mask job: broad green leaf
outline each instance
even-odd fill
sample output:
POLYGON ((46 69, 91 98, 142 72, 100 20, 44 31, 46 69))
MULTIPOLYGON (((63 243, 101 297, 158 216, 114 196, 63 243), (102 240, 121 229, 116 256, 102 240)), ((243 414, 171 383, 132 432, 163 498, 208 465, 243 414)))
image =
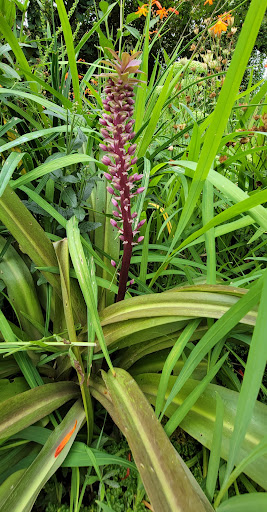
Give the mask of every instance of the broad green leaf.
POLYGON ((206 493, 210 500, 212 500, 214 495, 219 470, 221 451, 221 447, 223 430, 224 408, 224 404, 220 395, 217 392, 216 397, 216 414, 215 421, 214 430, 212 438, 207 476, 206 483, 206 493))
MULTIPOLYGON (((151 317, 167 316, 204 317, 220 318, 232 306, 238 302, 238 296, 227 295, 234 291, 229 287, 222 288, 218 285, 209 292, 206 286, 205 291, 193 287, 191 292, 191 287, 175 289, 165 292, 139 296, 128 299, 110 306, 103 311, 100 316, 102 326, 109 325, 131 319, 137 319, 151 317), (212 293, 217 290, 219 294, 212 293)), ((251 311, 247 317, 243 319, 244 322, 254 326, 257 312, 251 311)), ((250 293, 243 290, 243 294, 250 293)))
POLYGON ((200 362, 206 355, 225 335, 229 333, 232 329, 250 309, 256 305, 259 299, 262 287, 262 278, 260 278, 243 297, 238 300, 217 322, 210 327, 199 342, 194 348, 188 358, 166 402, 165 406, 166 408, 180 390, 192 373, 192 372, 200 362))
MULTIPOLYGON (((88 456, 87 444, 81 442, 75 441, 70 451, 62 464, 63 467, 90 467, 93 459, 88 456)), ((47 441, 51 432, 49 429, 36 426, 31 426, 12 436, 12 440, 23 439, 44 445, 47 441)), ((122 467, 129 468, 134 471, 136 471, 135 463, 127 461, 129 460, 94 448, 90 448, 95 458, 97 466, 101 466, 115 464, 121 465, 122 467)))
POLYGON ((261 512, 266 512, 267 506, 267 494, 262 492, 258 492, 256 493, 246 494, 233 497, 225 501, 217 508, 217 512, 250 512, 254 511, 261 512))
MULTIPOLYGON (((39 339, 42 334, 42 330, 40 331, 22 314, 25 313, 29 315, 33 320, 38 322, 42 326, 44 326, 44 322, 40 304, 37 295, 33 279, 31 274, 27 266, 21 257, 11 244, 2 257, 0 264, 0 275, 7 288, 7 293, 13 305, 22 327, 33 339, 39 339)), ((3 251, 6 244, 6 240, 0 236, 0 252, 3 251)), ((12 341, 8 339, 4 341, 12 341)))
MULTIPOLYGON (((54 246, 59 266, 62 292, 62 297, 66 323, 69 339, 72 343, 76 343, 77 339, 74 321, 71 298, 70 273, 68 242, 66 238, 58 242, 54 242, 54 246)), ((93 433, 93 409, 89 389, 87 385, 87 381, 80 349, 81 348, 73 346, 73 351, 76 361, 79 365, 79 372, 77 369, 77 375, 80 386, 87 423, 88 444, 91 442, 93 433)))
MULTIPOLYGON (((34 217, 11 188, 7 186, 4 193, 0 199, 0 219, 14 237, 19 244, 23 252, 29 255, 30 259, 34 262, 37 267, 57 267, 57 261, 52 243, 34 217)), ((73 279, 71 286, 72 286, 72 302, 76 317, 83 326, 86 322, 86 313, 84 307, 84 303, 79 288, 73 279)), ((58 275, 44 271, 43 274, 47 280, 52 286, 57 294, 61 297, 61 292, 60 279, 58 275)))
MULTIPOLYGON (((169 437, 176 429, 197 400, 201 395, 205 389, 208 384, 213 380, 227 358, 228 354, 226 353, 215 365, 210 368, 206 376, 200 381, 196 387, 191 393, 184 401, 182 405, 175 411, 169 419, 164 428, 169 437)), ((176 381, 179 381, 179 375, 176 381)), ((164 409, 166 410, 166 404, 164 409)))
POLYGON ((31 465, 26 470, 16 484, 9 488, 7 493, 6 498, 3 502, 5 512, 30 512, 37 497, 43 486, 61 465, 70 449, 79 430, 85 418, 85 414, 80 401, 78 401, 71 408, 60 425, 59 424, 50 435, 44 446, 31 465), (57 450, 65 438, 66 441, 57 455, 57 450))
MULTIPOLYGON (((3 71, 5 75, 11 78, 15 78, 16 80, 20 80, 20 75, 10 66, 4 63, 0 62, 0 69, 3 71)), ((10 4, 9 0, 7 0, 9 2, 10 4)))
POLYGON ((99 342, 102 351, 109 367, 111 370, 113 368, 107 348, 96 305, 94 290, 91 281, 91 277, 82 245, 78 225, 77 219, 73 216, 67 223, 67 228, 66 228, 69 247, 70 254, 77 278, 81 288, 85 302, 90 313, 90 318, 99 342))
MULTIPOLYGON (((224 415, 220 456, 226 461, 229 453, 229 448, 236 415, 239 393, 215 384, 208 384, 203 392, 181 423, 180 427, 206 447, 211 450, 213 434, 215 429, 216 419, 216 395, 219 394, 224 404, 224 415)), ((251 422, 241 445, 236 463, 238 464, 254 450, 259 444, 266 434, 267 408, 263 403, 257 401, 254 408, 251 422)), ((266 473, 267 455, 265 454, 244 468, 244 473, 261 486, 267 490, 266 473)), ((148 374, 136 375, 135 380, 149 400, 153 405, 155 404, 160 374, 148 374)), ((165 413, 167 417, 171 416, 197 386, 199 382, 192 379, 188 379, 165 413)), ((169 386, 165 398, 167 398, 174 384, 176 377, 171 376, 169 386)))
POLYGON ((19 394, 6 400, 0 404, 0 415, 1 419, 0 430, 0 439, 10 436, 37 421, 53 411, 71 399, 79 396, 79 388, 74 383, 66 382, 56 382, 58 383, 45 384, 19 394))
POLYGON ((113 418, 126 437, 153 508, 154 512, 191 512, 212 511, 213 509, 204 494, 186 466, 168 439, 150 406, 132 377, 122 369, 116 367, 114 375, 111 371, 103 375, 107 388, 113 403, 113 418))
POLYGON ((0 13, 3 18, 5 18, 5 20, 10 27, 12 28, 15 18, 16 13, 15 4, 10 0, 0 0, 0 13))
POLYGON ((9 379, 5 379, 1 378, 0 383, 0 401, 2 402, 12 397, 13 396, 28 390, 29 388, 28 384, 27 383, 24 378, 25 377, 15 377, 11 382, 9 379))
POLYGON ((267 435, 266 435, 255 448, 247 457, 242 460, 230 475, 226 483, 221 486, 220 490, 215 502, 218 506, 223 496, 227 490, 236 480, 241 473, 245 470, 246 466, 257 460, 258 458, 263 456, 267 454, 267 435))

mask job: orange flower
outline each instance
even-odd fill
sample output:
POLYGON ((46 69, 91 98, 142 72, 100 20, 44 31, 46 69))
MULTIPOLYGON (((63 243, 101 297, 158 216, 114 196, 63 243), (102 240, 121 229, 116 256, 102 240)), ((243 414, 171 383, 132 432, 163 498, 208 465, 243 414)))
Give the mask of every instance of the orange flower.
POLYGON ((158 9, 162 9, 162 6, 158 0, 152 0, 152 5, 156 5, 158 9))
POLYGON ((206 0, 204 4, 204 7, 208 2, 209 5, 213 5, 213 0, 206 0))
POLYGON ((226 23, 220 18, 219 18, 215 25, 210 29, 210 32, 213 32, 214 35, 218 35, 218 37, 220 37, 222 32, 228 31, 227 30, 227 23, 226 23))
POLYGON ((148 13, 147 5, 149 4, 144 4, 141 7, 139 6, 137 11, 134 13, 139 15, 140 18, 143 14, 145 17, 148 13))
POLYGON ((82 79, 84 77, 82 75, 78 75, 78 79, 82 79))
POLYGON ((65 75, 65 80, 67 80, 68 76, 68 71, 65 75))
POLYGON ((159 15, 160 19, 164 19, 163 18, 168 16, 166 8, 165 7, 156 11, 156 14, 159 15))
POLYGON ((229 19, 230 20, 232 16, 231 16, 230 12, 225 12, 224 14, 220 15, 218 15, 218 18, 222 19, 222 21, 226 23, 226 21, 227 23, 229 19))
POLYGON ((179 15, 179 12, 173 8, 169 8, 166 10, 174 13, 177 15, 179 15))
POLYGON ((150 33, 149 38, 150 39, 151 39, 150 35, 155 34, 158 34, 158 36, 160 39, 161 35, 157 33, 159 32, 158 31, 157 29, 153 31, 149 31, 149 35, 150 33))

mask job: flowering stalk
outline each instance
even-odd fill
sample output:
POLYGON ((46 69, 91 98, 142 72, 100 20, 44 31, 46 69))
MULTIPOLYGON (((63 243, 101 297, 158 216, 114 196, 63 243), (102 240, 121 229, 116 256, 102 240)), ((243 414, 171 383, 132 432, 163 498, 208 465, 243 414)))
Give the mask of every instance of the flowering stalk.
MULTIPOLYGON (((133 86, 141 81, 134 78, 128 78, 131 73, 140 73, 139 66, 141 61, 136 59, 140 52, 130 55, 124 52, 120 59, 117 53, 109 49, 115 59, 103 62, 114 68, 114 73, 104 73, 100 76, 109 77, 104 91, 107 95, 103 102, 105 111, 100 120, 102 126, 101 133, 104 138, 104 144, 100 144, 100 148, 109 154, 103 156, 102 161, 108 168, 108 172, 103 174, 110 183, 106 190, 113 196, 112 201, 114 208, 113 214, 114 218, 110 221, 113 226, 118 229, 120 238, 123 244, 123 255, 120 273, 117 301, 123 300, 125 295, 133 246, 142 241, 144 237, 138 235, 140 227, 145 223, 143 219, 133 230, 133 222, 138 213, 131 213, 131 198, 144 191, 144 187, 138 187, 138 183, 143 176, 142 174, 130 174, 131 167, 136 163, 137 159, 134 155, 136 148, 136 144, 130 144, 135 135, 133 129, 134 121, 132 117, 134 109, 134 98, 133 86)), ((117 266, 113 260, 113 266, 117 266)))

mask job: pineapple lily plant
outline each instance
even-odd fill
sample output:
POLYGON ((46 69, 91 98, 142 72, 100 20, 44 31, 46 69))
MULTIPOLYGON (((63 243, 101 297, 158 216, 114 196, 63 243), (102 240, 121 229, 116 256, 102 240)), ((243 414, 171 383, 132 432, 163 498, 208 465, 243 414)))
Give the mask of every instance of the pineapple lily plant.
MULTIPOLYGON (((125 295, 132 252, 132 247, 143 240, 143 236, 136 237, 139 233, 139 228, 145 223, 145 219, 138 222, 135 228, 133 227, 137 213, 131 213, 131 200, 138 194, 144 192, 144 187, 138 187, 137 183, 142 179, 143 174, 130 174, 131 168, 137 161, 137 157, 133 156, 136 149, 136 144, 129 144, 135 136, 133 129, 134 122, 132 118, 134 110, 134 86, 138 84, 139 80, 128 76, 134 73, 140 73, 139 66, 142 62, 136 59, 140 52, 132 55, 123 52, 121 59, 112 50, 108 49, 114 57, 114 61, 103 61, 114 68, 115 73, 101 75, 109 78, 104 91, 107 95, 103 102, 105 112, 100 120, 102 126, 101 133, 103 135, 105 144, 100 144, 100 148, 109 154, 103 156, 102 161, 108 168, 108 172, 104 173, 105 178, 112 183, 107 188, 108 192, 112 195, 113 213, 114 218, 110 221, 112 226, 118 229, 120 239, 124 247, 120 275, 117 301, 123 300, 125 295)), ((113 259, 111 264, 116 265, 113 259)))

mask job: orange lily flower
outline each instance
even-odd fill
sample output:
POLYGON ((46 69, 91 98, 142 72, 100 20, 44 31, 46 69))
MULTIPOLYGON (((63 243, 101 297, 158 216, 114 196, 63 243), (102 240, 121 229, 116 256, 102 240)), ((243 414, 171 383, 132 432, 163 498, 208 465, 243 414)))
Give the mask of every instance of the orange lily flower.
POLYGON ((224 14, 220 15, 218 15, 218 18, 222 19, 222 21, 226 23, 230 20, 231 20, 232 17, 230 12, 225 12, 224 14))
POLYGON ((209 30, 215 34, 213 35, 218 35, 218 37, 220 37, 222 32, 226 32, 227 30, 228 25, 220 18, 219 18, 215 25, 209 30))
POLYGON ((139 6, 137 11, 134 13, 139 15, 140 18, 143 14, 145 17, 148 13, 147 5, 149 4, 144 4, 141 7, 139 6))
POLYGON ((156 11, 156 14, 159 15, 160 19, 164 19, 163 18, 168 16, 167 11, 165 7, 163 7, 163 8, 156 11))
POLYGON ((166 10, 174 13, 177 15, 179 15, 179 12, 173 8, 169 8, 166 10))
POLYGON ((158 0, 153 0, 152 3, 152 5, 156 5, 158 9, 162 9, 162 6, 158 0))

